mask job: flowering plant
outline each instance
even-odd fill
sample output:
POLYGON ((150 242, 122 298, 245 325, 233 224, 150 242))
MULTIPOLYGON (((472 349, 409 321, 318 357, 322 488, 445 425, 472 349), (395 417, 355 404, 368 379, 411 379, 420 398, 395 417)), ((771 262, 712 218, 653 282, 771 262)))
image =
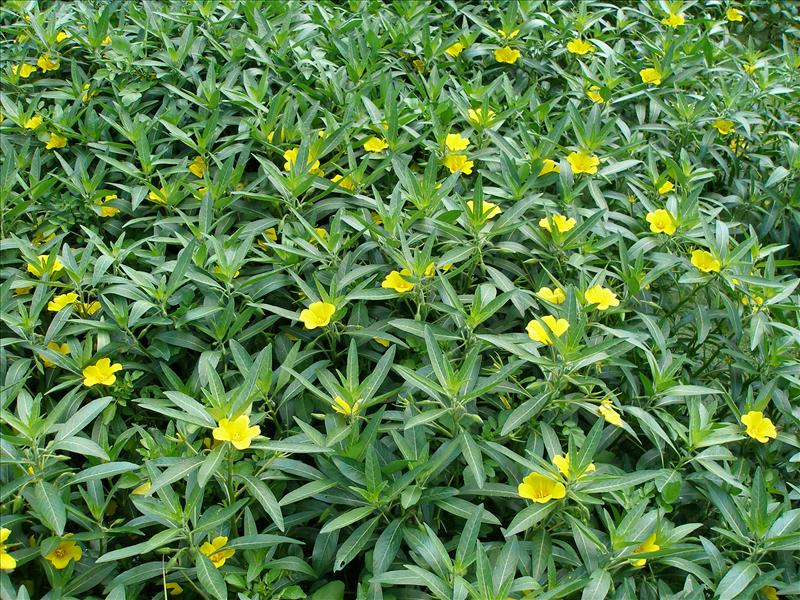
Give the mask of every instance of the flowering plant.
POLYGON ((800 593, 800 408, 800 293, 799 4, 768 0, 709 2, 506 1, 502 2, 167 0, 96 2, 8 0, 0 6, 0 186, 3 215, 0 249, 0 595, 4 598, 184 598, 271 600, 514 600, 531 599, 754 600, 797 597, 800 593))

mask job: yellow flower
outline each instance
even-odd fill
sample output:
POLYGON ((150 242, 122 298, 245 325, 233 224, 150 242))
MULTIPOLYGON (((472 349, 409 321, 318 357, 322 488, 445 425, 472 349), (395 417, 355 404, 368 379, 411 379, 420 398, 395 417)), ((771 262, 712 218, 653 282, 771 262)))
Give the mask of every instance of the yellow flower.
POLYGON ((445 51, 450 57, 455 58, 459 56, 463 51, 465 47, 462 43, 456 42, 447 48, 445 51))
POLYGON ((569 52, 575 54, 582 56, 588 53, 595 51, 595 46, 589 42, 580 38, 576 38, 567 43, 566 47, 569 52))
POLYGON ((94 90, 90 91, 91 84, 87 82, 82 87, 82 91, 84 92, 82 96, 82 102, 86 103, 94 96, 98 95, 99 90, 94 90))
POLYGON ((620 303, 615 293, 610 289, 599 285, 595 285, 587 290, 583 295, 588 305, 596 305, 595 309, 604 311, 611 307, 619 306, 620 303))
MULTIPOLYGON (((213 273, 220 276, 220 277, 224 277, 227 276, 224 269, 219 265, 215 265, 213 268, 213 273)), ((238 278, 239 274, 240 276, 240 271, 236 270, 233 274, 232 279, 238 278)))
POLYGON ((343 176, 340 174, 335 174, 331 179, 332 182, 338 184, 339 187, 352 191, 355 189, 355 185, 351 178, 343 176))
POLYGON ((76 302, 78 297, 76 293, 67 293, 65 294, 57 295, 47 304, 47 309, 52 312, 58 312, 70 305, 76 302))
POLYGON ((22 79, 28 78, 31 74, 37 71, 37 67, 26 63, 20 64, 22 65, 17 64, 12 66, 12 73, 22 79))
POLYGON ((643 68, 639 73, 643 83, 651 83, 654 85, 660 85, 662 76, 659 70, 652 68, 643 68))
POLYGON ((49 133, 49 138, 46 144, 46 149, 55 149, 62 148, 66 147, 67 143, 67 138, 56 133, 49 133))
POLYGON ((39 57, 37 61, 38 67, 44 72, 53 70, 57 70, 60 66, 60 61, 57 59, 52 59, 49 54, 44 54, 39 57))
POLYGON ((107 35, 101 40, 101 44, 104 45, 106 45, 111 44, 112 40, 112 38, 111 37, 107 35))
POLYGON ((26 120, 24 124, 24 128, 33 130, 37 128, 42 124, 43 120, 40 115, 35 115, 30 118, 26 120))
POLYGON ((587 91, 586 94, 593 102, 601 104, 606 102, 601 94, 599 93, 600 87, 596 85, 592 85, 587 91))
POLYGON ((105 206, 105 204, 109 202, 118 198, 116 194, 110 194, 99 200, 95 201, 95 204, 101 206, 100 211, 100 217, 112 217, 119 213, 121 209, 111 206, 105 206))
POLYGON ((749 144, 743 139, 739 137, 735 137, 730 140, 729 145, 734 154, 738 156, 742 156, 746 155, 746 150, 749 144))
MULTIPOLYGON (((47 348, 66 356, 69 352, 69 347, 67 343, 61 344, 59 345, 56 341, 52 341, 48 344, 47 348)), ((53 362, 49 360, 43 355, 39 353, 39 357, 43 362, 44 366, 48 368, 52 368, 56 366, 53 362)))
POLYGON ((250 426, 248 415, 242 415, 232 420, 225 418, 221 419, 212 433, 214 439, 220 441, 226 441, 232 443, 235 448, 239 450, 243 450, 249 448, 254 438, 260 436, 260 428, 258 425, 250 426))
POLYGON ((753 74, 757 68, 756 64, 750 63, 744 63, 742 66, 743 70, 749 75, 753 74))
POLYGON ((51 562, 54 568, 61 570, 66 568, 72 559, 77 563, 82 559, 82 551, 76 542, 68 540, 62 540, 55 549, 44 557, 51 562))
POLYGON ((375 136, 371 136, 364 144, 363 147, 365 151, 372 153, 380 153, 389 147, 388 143, 385 140, 375 136))
POLYGON ((657 190, 659 194, 663 195, 667 194, 675 189, 674 182, 667 180, 657 190))
POLYGON ((203 186, 199 188, 198 189, 196 193, 193 192, 193 196, 199 201, 201 201, 203 197, 204 197, 208 190, 207 186, 203 186))
POLYGON ((264 233, 268 239, 272 241, 273 242, 277 242, 277 233, 275 228, 273 227, 272 227, 265 230, 264 233))
POLYGON ((147 481, 134 488, 130 493, 130 495, 135 495, 144 496, 149 490, 152 486, 151 482, 147 481))
POLYGON ((109 358, 101 358, 93 365, 88 366, 83 369, 84 385, 90 387, 99 384, 109 386, 113 384, 116 380, 114 373, 122 370, 122 365, 118 363, 112 364, 109 358))
POLYGON ((306 329, 310 330, 321 327, 327 326, 330 322, 332 317, 336 310, 336 305, 325 302, 313 302, 308 308, 302 310, 299 317, 306 329))
MULTIPOLYGON (((286 161, 284 164, 284 171, 290 171, 297 160, 299 148, 293 148, 284 152, 283 157, 286 161)), ((314 159, 314 157, 309 153, 306 161, 307 165, 311 165, 309 172, 322 176, 323 173, 320 167, 320 161, 314 159)))
POLYGON ((496 61, 502 63, 513 64, 520 58, 521 54, 518 49, 513 49, 507 46, 506 47, 495 49, 494 54, 496 61))
MULTIPOLYGON (((483 216, 484 220, 489 220, 493 218, 502 213, 502 209, 497 205, 493 203, 483 200, 482 202, 483 216)), ((474 202, 471 200, 466 202, 466 205, 470 213, 474 211, 474 202)))
POLYGON ((435 273, 435 264, 434 262, 430 262, 427 266, 423 274, 426 277, 431 277, 436 274, 435 273))
MULTIPOLYGON (((762 306, 764 302, 764 297, 757 295, 753 295, 752 300, 753 304, 757 307, 762 306)), ((746 297, 742 297, 741 301, 743 305, 750 305, 750 300, 746 297)), ((755 310, 759 310, 756 307, 755 310)))
POLYGON ((410 272, 406 269, 399 272, 395 270, 391 271, 384 279, 381 285, 382 288, 393 289, 397 292, 404 293, 413 290, 415 284, 403 278, 403 275, 410 275, 410 272))
POLYGON ((161 187, 158 192, 150 191, 148 195, 148 199, 158 204, 162 204, 162 205, 166 204, 166 196, 167 196, 165 188, 161 187))
MULTIPOLYGON (((656 535, 654 532, 639 546, 635 549, 634 553, 654 552, 660 550, 660 546, 655 543, 656 535)), ((636 559, 630 562, 635 567, 643 567, 646 563, 646 559, 636 559)))
POLYGON ((446 136, 446 147, 451 151, 459 151, 464 150, 468 147, 470 143, 468 138, 462 136, 458 133, 451 133, 446 136))
POLYGON ((165 587, 168 591, 170 596, 177 596, 183 593, 183 589, 178 583, 174 582, 169 582, 165 584, 165 587))
POLYGON ((88 303, 78 303, 76 306, 78 312, 84 315, 92 316, 102 308, 101 303, 97 301, 93 301, 88 303))
POLYGON ((567 159, 572 168, 573 173, 580 173, 595 174, 600 161, 597 156, 587 154, 581 151, 571 152, 567 157, 567 159))
POLYGON ((520 497, 534 501, 534 502, 543 504, 555 499, 563 499, 566 495, 566 489, 563 484, 549 477, 534 472, 523 478, 523 482, 518 485, 518 493, 520 497))
POLYGON ((770 586, 766 586, 761 589, 761 593, 764 596, 765 600, 779 600, 776 588, 770 586))
MULTIPOLYGON (((559 471, 565 478, 569 479, 570 475, 570 457, 569 453, 562 455, 556 455, 552 460, 553 464, 557 467, 559 471)), ((582 474, 577 477, 577 479, 581 479, 588 474, 596 470, 595 464, 591 463, 584 470, 582 474)))
POLYGON ((543 164, 539 173, 539 177, 551 173, 560 173, 560 167, 559 163, 552 159, 544 159, 543 164))
POLYGON ((726 17, 728 21, 733 22, 743 22, 743 15, 738 9, 734 8, 730 8, 726 10, 726 17))
POLYGON ((536 296, 556 305, 562 304, 566 300, 566 296, 563 290, 556 287, 551 290, 549 287, 542 287, 536 292, 536 296))
POLYGON ((314 230, 318 236, 324 240, 328 238, 328 231, 321 227, 315 227, 314 230))
POLYGON ((685 18, 683 14, 670 13, 669 16, 661 20, 662 23, 672 28, 676 28, 685 24, 685 18))
POLYGON ((566 216, 556 213, 555 214, 541 218, 538 224, 540 228, 544 229, 549 232, 552 232, 552 227, 554 224, 560 233, 568 232, 576 226, 576 220, 573 218, 567 218, 566 216))
POLYGON ((504 29, 498 29, 497 32, 501 38, 506 39, 513 39, 517 37, 520 31, 519 29, 514 29, 507 34, 504 29))
POLYGON ((741 417, 741 421, 746 427, 746 434, 761 443, 767 443, 770 438, 775 439, 777 435, 777 429, 769 418, 763 416, 763 413, 759 411, 750 411, 741 417))
POLYGON ((11 532, 9 528, 2 527, 0 530, 0 570, 13 570, 16 566, 16 561, 6 550, 6 545, 5 543, 11 532))
POLYGON ((56 38, 56 42, 59 43, 67 39, 71 38, 71 35, 66 31, 61 31, 57 34, 56 38))
POLYGON ((724 136, 730 134, 734 129, 734 124, 732 121, 723 119, 717 119, 711 124, 720 134, 724 136))
POLYGON ((26 286, 24 287, 15 288, 14 290, 14 294, 20 296, 26 295, 32 291, 33 290, 33 286, 26 286))
POLYGON ((657 209, 657 210, 650 212, 646 215, 646 220, 650 225, 650 230, 655 233, 664 233, 670 236, 674 234, 677 228, 675 219, 669 211, 664 209, 657 209))
POLYGON ((599 415, 603 417, 606 422, 618 427, 621 427, 623 422, 621 416, 616 410, 611 400, 603 399, 598 409, 599 415))
POLYGON ((457 154, 449 154, 444 158, 443 163, 449 170, 451 174, 453 173, 460 172, 468 175, 472 173, 472 168, 475 162, 467 160, 467 155, 457 154))
POLYGON ((194 159, 187 169, 198 178, 203 178, 207 167, 206 161, 202 157, 198 155, 194 159))
POLYGON ((493 110, 487 109, 484 114, 483 108, 477 108, 475 109, 468 109, 467 114, 467 119, 474 125, 486 126, 490 124, 496 116, 496 114, 493 110))
POLYGON ((374 341, 380 345, 386 348, 390 347, 390 341, 386 339, 382 338, 373 338, 374 341))
POLYGON ((226 549, 223 547, 227 544, 228 538, 225 536, 218 536, 209 542, 207 541, 202 544, 200 548, 200 552, 209 558, 209 559, 216 568, 219 568, 223 566, 227 559, 231 558, 235 553, 235 550, 231 549, 226 549))
POLYGON ((550 315, 546 315, 541 320, 537 319, 532 320, 527 324, 526 328, 529 338, 544 345, 552 345, 553 341, 550 336, 550 333, 546 330, 545 325, 549 328, 552 333, 557 337, 561 337, 569 328, 569 322, 565 319, 561 318, 557 319, 550 315))
POLYGON ((706 273, 711 272, 720 272, 721 266, 721 262, 717 259, 714 258, 712 254, 705 250, 697 249, 692 252, 691 259, 691 263, 698 269, 706 273))
MULTIPOLYGON (((49 255, 39 255, 37 258, 38 264, 27 264, 27 271, 37 277, 41 277, 46 270, 49 259, 49 255)), ((50 269, 50 274, 63 270, 63 265, 57 257, 56 257, 50 269)))
POLYGON ((47 242, 51 240, 55 237, 54 231, 46 235, 43 230, 37 230, 34 235, 32 239, 32 243, 36 245, 40 245, 47 242))
POLYGON ((331 407, 335 412, 341 414, 346 417, 356 417, 360 409, 360 404, 358 400, 351 405, 346 401, 337 395, 333 400, 331 407))

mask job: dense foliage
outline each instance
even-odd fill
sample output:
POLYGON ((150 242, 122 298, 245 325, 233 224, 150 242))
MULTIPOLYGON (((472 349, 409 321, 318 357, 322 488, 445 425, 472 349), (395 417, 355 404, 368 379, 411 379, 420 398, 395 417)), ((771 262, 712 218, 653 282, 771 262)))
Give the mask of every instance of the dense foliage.
POLYGON ((800 246, 800 5, 792 2, 685 2, 451 1, 7 1, 0 8, 2 70, 0 191, 2 195, 0 395, 0 597, 9 598, 403 599, 770 600, 800 596, 800 347, 798 278, 800 246))

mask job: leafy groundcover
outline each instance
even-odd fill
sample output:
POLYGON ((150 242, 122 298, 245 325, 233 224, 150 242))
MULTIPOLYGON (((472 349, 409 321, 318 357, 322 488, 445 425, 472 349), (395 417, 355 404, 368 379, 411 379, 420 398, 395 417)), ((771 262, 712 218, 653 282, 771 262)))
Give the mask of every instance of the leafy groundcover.
POLYGON ((799 355, 800 155, 800 4, 792 2, 446 2, 177 0, 40 2, 7 0, 2 6, 1 277, 0 597, 74 599, 551 600, 771 600, 800 597, 800 367, 799 355))

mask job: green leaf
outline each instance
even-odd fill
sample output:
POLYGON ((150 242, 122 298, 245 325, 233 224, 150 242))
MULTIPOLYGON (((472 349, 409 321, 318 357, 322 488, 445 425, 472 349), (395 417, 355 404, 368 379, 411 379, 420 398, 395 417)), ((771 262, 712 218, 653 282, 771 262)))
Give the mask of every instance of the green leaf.
POLYGON ((116 561, 133 556, 139 556, 168 545, 173 541, 182 537, 184 533, 179 529, 167 529, 157 533, 146 541, 135 545, 109 552, 99 557, 96 562, 101 563, 116 561))
POLYGON ((427 325, 424 329, 424 337, 429 359, 435 375, 443 389, 448 389, 450 385, 451 372, 447 365, 445 358, 441 351, 431 328, 427 325))
POLYGON ((205 487, 209 479, 218 472, 219 467, 223 462, 227 453, 228 444, 223 443, 214 448, 205 458, 198 472, 198 483, 201 487, 205 487))
POLYGON ((35 512, 39 515, 45 525, 58 536, 63 535, 66 522, 66 508, 56 487, 49 482, 39 481, 33 487, 32 492, 26 494, 26 498, 35 512))
POLYGON ((596 569, 591 575, 588 583, 582 592, 581 600, 604 600, 609 592, 612 582, 611 576, 607 571, 600 569, 596 569))
POLYGON ((151 496, 160 489, 177 481, 184 479, 193 471, 199 468, 205 459, 202 455, 198 455, 183 460, 169 467, 151 482, 151 486, 145 496, 151 496))
POLYGON ((230 549, 239 550, 253 550, 285 543, 292 544, 303 544, 300 540, 283 536, 267 534, 256 534, 243 536, 229 540, 225 547, 230 549))
POLYGON ((284 519, 281 510, 280 505, 272 492, 264 482, 251 476, 242 474, 238 476, 245 484, 248 491, 261 505, 276 525, 281 531, 285 531, 284 519))
POLYGON ((197 576, 202 589, 218 600, 227 600, 228 596, 227 585, 221 573, 211 562, 206 556, 197 551, 195 561, 197 576))
POLYGON ((89 403, 76 412, 68 421, 58 427, 58 432, 55 438, 56 442, 73 436, 79 432, 107 407, 112 401, 114 397, 108 396, 93 401, 89 403))
POLYGON ((528 422, 542 410, 546 403, 549 396, 546 394, 541 394, 524 402, 513 410, 503 424, 501 432, 501 436, 506 436, 524 423, 528 422))
POLYGON ((334 563, 334 572, 341 570, 356 557, 368 542, 379 522, 380 517, 376 517, 371 520, 361 524, 345 541, 340 547, 336 555, 334 563))
POLYGON ((341 514, 324 525, 320 532, 323 533, 327 533, 338 530, 362 519, 374 512, 374 508, 367 506, 365 507, 360 507, 349 510, 341 514))
POLYGON ((333 581, 327 583, 317 590, 310 596, 309 600, 344 600, 345 590, 345 584, 340 581, 333 581))
POLYGON ((317 481, 312 481, 299 487, 283 497, 278 504, 284 506, 321 494, 336 485, 335 481, 325 480, 319 480, 317 481))
POLYGON ((531 528, 546 518, 558 503, 552 501, 545 504, 535 504, 527 507, 517 514, 513 519, 503 534, 506 538, 531 528))
POLYGON ((387 571, 398 552, 402 541, 403 535, 402 522, 399 518, 389 524, 383 531, 377 540, 373 549, 372 572, 377 575, 387 571))
POLYGON ((463 431, 461 438, 461 445, 462 453, 472 473, 479 488, 483 488, 486 478, 482 459, 480 449, 470 434, 463 431))
POLYGON ((404 425, 404 429, 407 430, 435 421, 440 417, 448 413, 449 409, 435 409, 433 410, 425 411, 409 419, 404 425))
POLYGON ((73 478, 69 482, 72 486, 89 481, 103 479, 140 469, 140 466, 133 463, 122 461, 118 462, 112 462, 87 468, 81 471, 73 478))
POLYGON ((758 574, 759 570, 757 566, 747 561, 743 561, 734 565, 722 579, 719 584, 716 591, 719 600, 732 600, 737 597, 758 574))

